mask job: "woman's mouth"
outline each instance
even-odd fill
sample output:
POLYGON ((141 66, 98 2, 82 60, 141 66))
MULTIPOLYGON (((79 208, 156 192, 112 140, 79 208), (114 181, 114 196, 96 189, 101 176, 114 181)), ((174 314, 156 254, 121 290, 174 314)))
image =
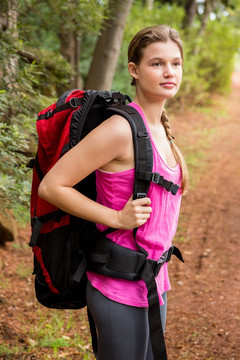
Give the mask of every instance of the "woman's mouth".
POLYGON ((164 83, 159 84, 162 86, 162 87, 172 89, 174 87, 175 87, 176 84, 172 82, 166 82, 164 83))

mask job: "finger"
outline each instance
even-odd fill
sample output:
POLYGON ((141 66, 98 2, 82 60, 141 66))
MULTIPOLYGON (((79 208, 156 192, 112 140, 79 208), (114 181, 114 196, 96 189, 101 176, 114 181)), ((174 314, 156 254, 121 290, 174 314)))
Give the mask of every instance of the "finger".
POLYGON ((146 197, 144 198, 139 198, 141 199, 132 200, 138 205, 143 206, 150 205, 151 203, 151 202, 150 198, 146 197))
POLYGON ((143 214, 138 214, 137 219, 139 220, 137 221, 142 221, 142 220, 146 221, 150 218, 151 214, 149 213, 145 213, 143 214))
POLYGON ((137 209, 137 213, 141 214, 140 215, 144 214, 148 214, 152 212, 152 208, 149 206, 138 206, 137 209))
POLYGON ((143 225, 147 222, 148 219, 142 219, 138 221, 137 227, 143 225))

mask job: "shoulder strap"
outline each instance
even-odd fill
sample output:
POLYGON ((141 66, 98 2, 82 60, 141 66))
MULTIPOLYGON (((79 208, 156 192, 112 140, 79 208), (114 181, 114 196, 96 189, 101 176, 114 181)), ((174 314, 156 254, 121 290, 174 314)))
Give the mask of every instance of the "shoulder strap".
POLYGON ((107 109, 108 116, 115 114, 118 114, 122 116, 127 119, 131 127, 133 135, 134 148, 135 156, 135 181, 133 195, 133 199, 141 198, 146 196, 150 186, 151 182, 155 183, 163 187, 168 191, 175 195, 179 189, 179 185, 175 184, 171 181, 167 180, 160 174, 156 172, 152 172, 153 164, 153 154, 151 141, 147 130, 144 122, 142 118, 136 109, 130 106, 119 104, 118 105, 112 106, 107 109))
POLYGON ((143 176, 139 176, 139 174, 146 173, 152 173, 153 162, 153 158, 152 145, 146 127, 142 118, 135 108, 125 105, 118 104, 120 105, 110 106, 107 110, 108 116, 115 114, 123 116, 129 123, 131 127, 133 136, 134 151, 135 157, 135 179, 133 193, 133 199, 139 198, 146 197, 150 186, 150 182, 149 179, 144 179, 143 176))

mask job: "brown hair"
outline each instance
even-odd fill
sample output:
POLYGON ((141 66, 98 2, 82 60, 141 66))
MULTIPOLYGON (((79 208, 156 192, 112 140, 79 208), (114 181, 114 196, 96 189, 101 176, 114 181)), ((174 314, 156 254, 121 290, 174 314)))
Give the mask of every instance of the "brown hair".
MULTIPOLYGON (((182 42, 177 31, 165 25, 155 25, 157 26, 147 27, 141 30, 134 36, 129 45, 128 50, 128 62, 132 62, 137 65, 139 64, 143 54, 143 50, 152 43, 161 41, 162 42, 167 42, 170 40, 176 43, 179 48, 181 55, 183 61, 183 49, 182 42)), ((170 126, 168 117, 164 108, 161 117, 161 121, 164 127, 167 137, 170 142, 171 148, 173 153, 176 160, 179 164, 182 172, 182 178, 181 191, 182 193, 186 192, 188 185, 188 170, 183 156, 178 148, 173 141, 173 138, 170 126)), ((132 85, 136 85, 135 79, 132 79, 132 85)))

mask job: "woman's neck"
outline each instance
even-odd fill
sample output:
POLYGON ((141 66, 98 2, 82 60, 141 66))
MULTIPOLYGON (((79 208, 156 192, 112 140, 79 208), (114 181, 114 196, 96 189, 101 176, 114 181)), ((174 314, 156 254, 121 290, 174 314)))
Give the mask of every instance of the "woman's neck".
POLYGON ((162 112, 164 107, 165 99, 164 101, 154 100, 150 101, 144 97, 138 96, 136 93, 135 99, 134 97, 133 102, 137 104, 141 108, 145 115, 147 122, 152 125, 158 125, 161 119, 162 112))

